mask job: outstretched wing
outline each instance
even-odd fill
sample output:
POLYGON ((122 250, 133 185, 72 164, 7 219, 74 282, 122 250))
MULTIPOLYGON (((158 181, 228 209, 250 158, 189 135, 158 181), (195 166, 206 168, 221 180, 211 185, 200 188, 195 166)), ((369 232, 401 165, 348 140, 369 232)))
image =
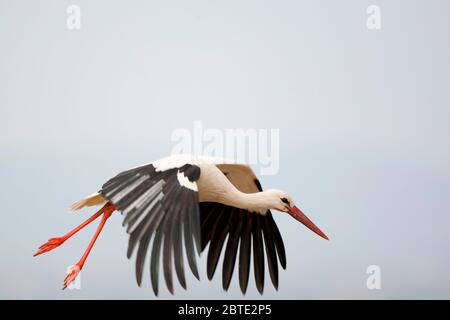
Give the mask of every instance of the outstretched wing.
POLYGON ((130 235, 127 254, 128 259, 132 256, 133 252, 137 247, 136 262, 136 278, 139 286, 141 285, 145 259, 148 251, 150 253, 150 271, 152 286, 156 296, 158 292, 158 279, 160 259, 162 250, 163 271, 166 284, 169 291, 173 294, 172 265, 174 265, 178 279, 182 287, 186 288, 183 257, 183 242, 190 268, 195 276, 199 279, 195 255, 200 253, 200 219, 199 215, 197 181, 200 176, 200 168, 194 164, 184 163, 175 163, 163 165, 153 163, 122 172, 105 183, 99 193, 117 207, 122 213, 124 217, 123 224, 130 235), (150 242, 153 237, 152 247, 149 251, 150 242))
MULTIPOLYGON (((202 243, 202 251, 209 245, 207 261, 207 274, 209 279, 213 278, 223 247, 225 247, 222 270, 222 285, 226 291, 229 287, 237 258, 240 289, 245 294, 248 285, 251 257, 253 256, 254 273, 257 290, 262 294, 264 287, 265 260, 267 261, 270 277, 274 287, 278 289, 278 262, 284 270, 286 266, 286 256, 283 241, 280 233, 270 211, 263 215, 245 210, 216 203, 200 203, 202 243)), ((247 165, 231 164, 215 164, 240 191, 249 193, 262 191, 261 185, 251 169, 247 165)))

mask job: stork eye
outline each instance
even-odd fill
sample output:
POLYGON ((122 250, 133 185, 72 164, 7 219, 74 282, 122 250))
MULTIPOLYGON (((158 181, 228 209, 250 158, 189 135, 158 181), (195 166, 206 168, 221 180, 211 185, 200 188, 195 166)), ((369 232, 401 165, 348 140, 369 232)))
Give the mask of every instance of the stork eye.
POLYGON ((284 203, 289 205, 289 200, 286 198, 281 198, 281 201, 284 203))

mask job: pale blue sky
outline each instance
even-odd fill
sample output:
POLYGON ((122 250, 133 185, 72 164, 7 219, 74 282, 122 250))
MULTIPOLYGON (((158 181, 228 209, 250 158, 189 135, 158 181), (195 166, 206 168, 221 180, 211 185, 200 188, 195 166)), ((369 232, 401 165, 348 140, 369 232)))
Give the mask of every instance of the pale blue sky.
MULTIPOLYGON (((70 203, 98 189, 104 181, 121 170, 165 156, 172 148, 170 137, 175 128, 192 128, 194 120, 202 120, 205 128, 280 128, 280 174, 261 178, 263 186, 288 190, 301 208, 331 237, 330 243, 319 239, 286 215, 274 216, 284 237, 288 256, 288 270, 281 273, 278 293, 266 282, 265 298, 397 298, 450 298, 449 251, 450 167, 450 90, 449 1, 430 1, 233 1, 12 1, 0 0, 0 199, 2 205, 0 243, 0 298, 52 298, 61 299, 126 298, 154 298, 146 273, 143 289, 136 286, 133 261, 126 260, 127 237, 118 214, 108 222, 84 268, 81 290, 60 291, 66 267, 79 259, 95 227, 93 226, 48 255, 32 259, 36 247, 51 236, 59 236, 92 214, 89 209, 73 215, 65 210, 70 203), (371 291, 366 288, 366 267, 373 264, 381 266, 383 290, 371 291), (366 27, 366 8, 375 3, 382 9, 382 30, 370 32, 366 27), (81 31, 66 30, 66 9, 69 4, 79 4, 82 15, 81 31)), ((189 276, 187 293, 177 286, 175 298, 242 298, 235 277, 227 294, 221 290, 221 278, 219 273, 211 283, 203 275, 201 283, 189 276)), ((252 282, 245 298, 260 298, 252 282)), ((171 298, 163 289, 162 298, 171 298)), ((203 256, 201 273, 206 264, 203 256)))

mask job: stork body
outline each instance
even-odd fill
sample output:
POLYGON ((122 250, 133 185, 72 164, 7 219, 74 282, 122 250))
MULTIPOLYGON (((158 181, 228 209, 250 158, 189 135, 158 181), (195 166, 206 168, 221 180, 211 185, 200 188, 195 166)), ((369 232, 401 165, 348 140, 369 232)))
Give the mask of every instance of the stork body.
POLYGON ((183 244, 190 269, 195 276, 199 278, 195 257, 209 245, 207 267, 208 279, 213 277, 226 238, 228 238, 224 254, 222 276, 224 290, 228 289, 238 254, 239 272, 239 283, 243 294, 247 289, 251 257, 252 255, 257 290, 262 294, 264 283, 264 247, 271 279, 274 286, 278 288, 278 263, 285 269, 286 261, 283 241, 269 209, 288 213, 323 238, 328 239, 294 204, 290 196, 280 190, 272 189, 263 191, 257 178, 249 166, 213 158, 188 155, 174 155, 120 173, 105 183, 99 191, 73 204, 70 209, 74 211, 89 206, 105 204, 100 210, 79 226, 62 237, 52 238, 40 247, 35 256, 54 249, 98 217, 103 217, 85 253, 69 272, 64 282, 64 289, 74 280, 82 268, 98 236, 107 220, 115 210, 121 211, 124 216, 123 224, 130 235, 127 256, 131 257, 136 247, 136 278, 139 285, 142 281, 143 268, 147 252, 150 252, 150 271, 153 290, 158 293, 159 260, 162 252, 162 257, 164 276, 169 291, 173 294, 172 266, 174 265, 178 279, 182 287, 186 288, 182 250, 183 244), (148 248, 152 239, 152 248, 148 248))

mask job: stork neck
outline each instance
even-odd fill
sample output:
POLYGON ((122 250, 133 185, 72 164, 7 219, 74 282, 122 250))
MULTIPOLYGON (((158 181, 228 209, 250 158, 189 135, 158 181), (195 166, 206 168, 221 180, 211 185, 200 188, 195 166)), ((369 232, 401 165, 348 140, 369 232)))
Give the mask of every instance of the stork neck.
POLYGON ((235 195, 231 199, 231 205, 239 208, 257 212, 264 213, 271 207, 270 201, 264 191, 255 193, 244 193, 236 189, 235 195))

